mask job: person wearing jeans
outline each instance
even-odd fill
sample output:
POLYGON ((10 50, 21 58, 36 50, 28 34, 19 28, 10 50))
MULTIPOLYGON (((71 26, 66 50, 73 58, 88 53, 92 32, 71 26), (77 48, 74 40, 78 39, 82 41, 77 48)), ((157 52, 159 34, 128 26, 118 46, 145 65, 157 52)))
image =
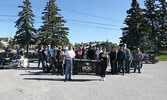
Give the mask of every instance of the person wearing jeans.
POLYGON ((136 71, 136 69, 138 69, 138 73, 141 73, 140 69, 141 67, 141 61, 135 61, 135 63, 134 74, 136 71), (138 67, 137 68, 137 66, 138 66, 138 67))
POLYGON ((137 51, 133 56, 135 64, 134 71, 135 74, 136 70, 138 65, 138 73, 141 73, 140 69, 141 67, 141 62, 143 58, 142 52, 141 54, 139 47, 137 50, 137 51))
POLYGON ((45 46, 42 52, 42 67, 46 66, 45 65, 48 61, 49 56, 49 52, 46 46, 45 46))
POLYGON ((129 48, 126 53, 125 64, 126 68, 124 69, 126 69, 126 73, 130 74, 128 73, 130 73, 130 68, 132 60, 132 52, 131 54, 129 48))
POLYGON ((125 71, 124 65, 125 57, 125 53, 123 49, 123 47, 120 47, 119 51, 118 51, 117 55, 118 65, 119 71, 120 73, 122 69, 122 73, 124 76, 124 69, 125 71))
POLYGON ((75 52, 73 50, 72 46, 69 46, 69 50, 65 52, 65 58, 66 62, 65 60, 66 64, 65 75, 65 82, 67 81, 67 77, 69 74, 69 80, 73 80, 71 78, 71 76, 73 72, 73 60, 75 57, 75 52))

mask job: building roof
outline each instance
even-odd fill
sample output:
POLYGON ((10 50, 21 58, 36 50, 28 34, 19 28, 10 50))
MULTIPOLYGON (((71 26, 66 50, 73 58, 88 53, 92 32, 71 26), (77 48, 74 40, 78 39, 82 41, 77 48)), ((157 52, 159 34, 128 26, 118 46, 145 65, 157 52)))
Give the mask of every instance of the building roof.
POLYGON ((0 38, 0 41, 4 41, 7 42, 11 39, 9 38, 0 38))

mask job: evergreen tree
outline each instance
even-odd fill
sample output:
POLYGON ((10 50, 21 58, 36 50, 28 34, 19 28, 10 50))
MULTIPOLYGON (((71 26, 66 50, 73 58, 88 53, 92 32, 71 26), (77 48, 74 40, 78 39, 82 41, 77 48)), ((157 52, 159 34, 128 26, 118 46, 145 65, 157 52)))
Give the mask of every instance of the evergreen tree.
POLYGON ((129 49, 133 50, 137 48, 146 49, 150 47, 151 42, 149 41, 148 40, 148 35, 149 25, 143 13, 143 8, 142 10, 139 6, 139 2, 138 4, 137 0, 132 0, 131 8, 128 10, 127 11, 127 15, 128 13, 126 20, 125 18, 124 24, 128 25, 127 26, 127 27, 122 28, 123 32, 123 36, 119 39, 121 39, 121 43, 126 43, 129 49))
POLYGON ((153 48, 156 53, 159 51, 158 40, 159 42, 158 38, 159 32, 158 33, 159 29, 159 23, 158 25, 159 21, 158 23, 159 18, 158 3, 159 0, 146 0, 145 3, 146 8, 145 11, 145 16, 148 22, 151 27, 150 28, 149 36, 149 40, 152 41, 153 44, 151 45, 155 48, 153 48))
POLYGON ((64 22, 65 23, 67 22, 61 18, 63 18, 59 12, 60 11, 61 11, 55 3, 56 0, 49 0, 49 2, 47 2, 47 4, 44 10, 45 11, 41 13, 44 14, 42 18, 43 22, 43 25, 40 27, 39 32, 39 39, 41 43, 41 44, 46 45, 51 44, 52 46, 57 45, 65 45, 69 44, 69 40, 67 36, 68 34, 67 30, 68 31, 69 29, 68 28, 64 26, 64 22))
POLYGON ((19 17, 19 19, 14 23, 16 23, 15 27, 19 28, 18 29, 15 36, 14 37, 15 42, 16 40, 16 44, 20 44, 23 48, 25 45, 28 53, 28 49, 30 44, 34 44, 37 40, 36 35, 37 30, 35 29, 33 24, 34 20, 33 17, 35 17, 31 8, 32 8, 31 3, 29 0, 26 0, 24 1, 23 2, 24 5, 23 6, 19 6, 17 7, 22 8, 22 12, 21 10, 18 15, 19 17))
POLYGON ((162 50, 166 48, 167 48, 167 4, 165 0, 159 0, 159 4, 158 8, 159 8, 158 12, 159 14, 158 19, 159 22, 158 25, 159 23, 158 27, 159 26, 158 30, 159 28, 158 33, 158 41, 157 45, 160 50, 162 50))

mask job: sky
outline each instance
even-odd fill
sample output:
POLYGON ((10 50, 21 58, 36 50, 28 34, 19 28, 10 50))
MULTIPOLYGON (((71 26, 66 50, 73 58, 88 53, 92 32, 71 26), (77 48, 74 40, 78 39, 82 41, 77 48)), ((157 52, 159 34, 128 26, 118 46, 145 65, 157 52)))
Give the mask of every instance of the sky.
MULTIPOLYGON (((106 41, 107 39, 111 42, 119 44, 120 40, 119 38, 122 36, 122 32, 121 28, 125 27, 127 25, 123 24, 123 23, 127 15, 126 10, 130 9, 132 0, 57 0, 56 2, 57 6, 62 10, 59 13, 62 15, 67 22, 65 25, 69 28, 69 33, 68 37, 70 41, 71 44, 79 43, 83 42, 84 43, 92 41, 106 41)), ((1 1, 0 6, 0 37, 14 37, 15 33, 18 29, 14 27, 15 25, 15 21, 17 21, 18 17, 17 18, 18 13, 23 9, 17 7, 20 5, 23 5, 23 0, 0 0, 1 1)), ((29 0, 32 4, 32 8, 33 12, 36 17, 34 18, 35 20, 34 25, 37 30, 42 24, 42 20, 41 20, 43 9, 45 8, 46 4, 49 0, 29 0)), ((139 3, 141 8, 144 8, 144 0, 138 0, 139 3)))

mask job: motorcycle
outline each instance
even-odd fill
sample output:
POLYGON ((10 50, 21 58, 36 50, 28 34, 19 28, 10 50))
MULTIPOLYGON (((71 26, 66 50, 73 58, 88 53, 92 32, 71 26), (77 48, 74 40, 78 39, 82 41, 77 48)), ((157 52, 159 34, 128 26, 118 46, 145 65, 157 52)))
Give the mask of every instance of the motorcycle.
POLYGON ((29 65, 29 60, 23 56, 21 56, 19 60, 20 64, 20 66, 25 68, 26 66, 28 69, 29 65))
MULTIPOLYGON (((58 66, 54 64, 56 63, 53 61, 54 60, 50 58, 48 59, 43 62, 43 66, 42 69, 44 73, 51 73, 49 72, 55 73, 56 72, 56 68, 57 70, 58 71, 59 69, 58 67, 57 69, 58 66)), ((64 64, 62 64, 62 69, 60 69, 62 72, 62 75, 64 75, 64 66, 63 68, 64 64)), ((57 71, 57 73, 58 75, 59 73, 57 71)))
POLYGON ((28 69, 29 65, 29 60, 23 55, 15 54, 15 56, 14 54, 12 58, 15 59, 17 59, 18 63, 19 66, 24 68, 27 67, 28 69))
POLYGON ((147 53, 144 57, 143 61, 146 63, 149 63, 149 55, 147 53))
POLYGON ((30 52, 27 54, 26 54, 29 60, 29 62, 33 62, 38 61, 38 55, 34 53, 30 52))
POLYGON ((46 61, 45 59, 42 66, 44 66, 42 68, 44 73, 49 73, 53 67, 54 66, 52 61, 49 57, 46 61))
POLYGON ((0 58, 0 68, 17 68, 18 64, 18 60, 17 59, 7 58, 0 58))

